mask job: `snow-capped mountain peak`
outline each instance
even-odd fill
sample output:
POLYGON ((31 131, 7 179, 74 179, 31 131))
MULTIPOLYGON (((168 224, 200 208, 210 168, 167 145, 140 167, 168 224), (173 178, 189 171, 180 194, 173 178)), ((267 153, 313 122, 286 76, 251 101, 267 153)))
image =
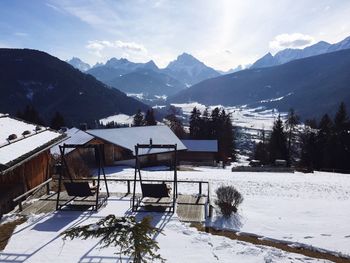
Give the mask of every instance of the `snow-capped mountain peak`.
POLYGON ((78 69, 83 72, 84 72, 90 69, 92 67, 87 63, 83 62, 82 60, 77 57, 73 57, 72 59, 65 61, 68 63, 73 66, 73 67, 78 69))

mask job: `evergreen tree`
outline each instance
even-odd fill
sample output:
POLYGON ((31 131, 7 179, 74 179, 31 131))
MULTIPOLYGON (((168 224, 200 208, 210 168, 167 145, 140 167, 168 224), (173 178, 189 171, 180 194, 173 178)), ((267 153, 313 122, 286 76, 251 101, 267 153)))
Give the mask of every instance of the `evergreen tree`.
POLYGON ((218 139, 220 133, 221 127, 221 122, 222 124, 220 117, 220 109, 217 107, 213 109, 211 113, 210 127, 209 138, 212 139, 218 139))
POLYGON ((296 115, 294 110, 295 109, 291 108, 288 114, 287 118, 285 122, 286 127, 288 131, 288 147, 289 163, 290 165, 293 161, 293 157, 295 154, 295 138, 296 128, 300 121, 298 120, 300 119, 298 115, 296 115))
POLYGON ((333 123, 328 114, 325 114, 321 119, 320 123, 319 124, 319 129, 317 135, 316 142, 317 152, 315 168, 318 169, 324 168, 328 169, 334 167, 334 160, 332 157, 332 155, 334 151, 333 142, 334 138, 333 133, 333 123))
POLYGON ((150 110, 147 110, 145 118, 145 125, 148 126, 152 126, 157 125, 157 123, 154 116, 154 111, 152 107, 150 110))
POLYGON ((186 137, 186 133, 185 131, 182 123, 181 120, 174 115, 170 115, 166 116, 166 118, 169 122, 168 125, 173 132, 174 132, 177 137, 181 139, 185 139, 186 137))
POLYGON ((302 167, 306 168, 310 171, 313 171, 317 162, 317 155, 318 157, 317 148, 317 144, 316 133, 311 127, 307 126, 306 126, 300 137, 301 139, 301 146, 300 163, 302 167))
POLYGON ((218 133, 219 149, 219 154, 221 154, 223 162, 227 162, 229 158, 231 158, 234 162, 236 158, 235 152, 234 137, 234 133, 232 124, 230 114, 226 114, 225 110, 223 109, 222 109, 219 116, 220 121, 218 133))
POLYGON ((65 126, 65 122, 63 116, 58 112, 57 111, 53 117, 50 122, 50 126, 52 129, 59 130, 60 128, 65 126))
POLYGON ((35 108, 31 105, 27 105, 23 112, 19 111, 20 112, 17 112, 16 116, 19 118, 32 123, 40 125, 44 125, 44 122, 35 108))
POLYGON ((279 115, 277 119, 274 123, 273 129, 271 135, 269 143, 269 159, 270 163, 274 163, 276 159, 279 159, 288 160, 288 155, 287 142, 286 137, 284 131, 283 123, 279 115))
POLYGON ((124 217, 118 218, 114 215, 109 215, 96 223, 83 226, 74 227, 63 232, 63 239, 71 238, 69 239, 80 238, 84 240, 91 238, 101 238, 102 248, 113 246, 119 248, 116 254, 120 256, 120 261, 122 261, 122 255, 124 255, 132 258, 134 263, 142 263, 158 261, 163 262, 165 261, 160 255, 156 253, 159 248, 157 241, 153 238, 154 234, 159 234, 160 230, 152 226, 150 217, 144 217, 141 222, 137 222, 134 217, 124 217))
POLYGON ((139 109, 135 115, 134 114, 133 122, 133 126, 139 127, 137 126, 143 126, 144 124, 144 117, 140 109, 139 109))
POLYGON ((195 107, 194 107, 191 113, 190 118, 190 123, 189 121, 190 127, 189 126, 190 134, 190 138, 193 139, 199 139, 203 136, 201 135, 202 131, 201 132, 202 125, 201 112, 195 107))
POLYGON ((207 107, 203 112, 201 119, 200 127, 201 133, 200 139, 210 139, 211 131, 211 121, 209 111, 207 107))
POLYGON ((260 133, 260 140, 261 140, 257 145, 256 143, 253 155, 253 159, 258 160, 263 164, 263 165, 268 164, 269 160, 268 155, 269 157, 268 148, 266 142, 265 130, 263 129, 260 133))
POLYGON ((335 139, 333 140, 334 144, 334 155, 332 155, 334 158, 334 164, 336 169, 345 170, 350 169, 350 146, 349 123, 349 119, 346 110, 345 104, 342 102, 339 107, 334 119, 334 133, 335 139))

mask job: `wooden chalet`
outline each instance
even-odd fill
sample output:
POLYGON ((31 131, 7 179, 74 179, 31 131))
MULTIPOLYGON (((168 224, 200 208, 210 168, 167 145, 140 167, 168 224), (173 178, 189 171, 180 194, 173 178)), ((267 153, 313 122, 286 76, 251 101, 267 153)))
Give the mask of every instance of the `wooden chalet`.
POLYGON ((56 143, 63 139, 65 135, 63 135, 53 130, 10 117, 5 114, 0 114, 0 216, 14 208, 12 200, 19 195, 33 188, 42 183, 49 178, 50 148, 56 143))
MULTIPOLYGON (((63 146, 63 144, 78 145, 96 144, 100 141, 93 136, 84 131, 74 127, 70 129, 69 129, 63 133, 66 135, 66 139, 60 143, 51 148, 50 152, 54 159, 60 158, 61 152, 60 154, 59 146, 63 146)), ((89 154, 90 150, 91 149, 85 148, 87 149, 81 148, 70 148, 66 149, 65 154, 65 155, 67 159, 69 159, 80 158, 82 155, 89 154)))
POLYGON ((181 164, 201 165, 205 165, 216 166, 218 159, 218 140, 181 140, 184 145, 185 145, 188 150, 183 152, 179 153, 179 160, 181 164))
MULTIPOLYGON (((135 145, 140 144, 177 144, 177 149, 179 152, 187 150, 185 146, 177 136, 172 131, 168 126, 162 125, 155 126, 146 126, 122 128, 86 130, 87 133, 95 137, 94 142, 104 144, 104 156, 106 165, 129 165, 133 166, 135 163, 135 145)), ((163 165, 168 165, 173 153, 173 149, 166 149, 144 149, 139 152, 139 161, 142 166, 163 165)))

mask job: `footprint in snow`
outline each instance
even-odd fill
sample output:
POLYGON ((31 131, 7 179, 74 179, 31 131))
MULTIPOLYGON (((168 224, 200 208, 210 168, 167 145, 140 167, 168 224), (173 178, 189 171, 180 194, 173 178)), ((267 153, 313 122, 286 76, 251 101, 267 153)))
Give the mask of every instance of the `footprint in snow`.
POLYGON ((346 235, 348 236, 343 236, 346 238, 350 238, 350 235, 346 235))
POLYGON ((327 236, 328 237, 333 235, 330 234, 321 234, 321 236, 327 236))
POLYGON ((312 236, 305 236, 304 239, 311 239, 315 237, 312 236))

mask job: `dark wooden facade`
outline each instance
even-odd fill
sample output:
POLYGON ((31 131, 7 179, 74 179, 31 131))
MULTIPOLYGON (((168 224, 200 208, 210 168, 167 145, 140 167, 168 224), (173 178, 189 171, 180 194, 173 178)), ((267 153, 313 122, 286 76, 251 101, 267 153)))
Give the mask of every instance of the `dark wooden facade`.
POLYGON ((50 154, 48 149, 30 159, 12 170, 4 174, 0 174, 0 218, 2 214, 3 214, 8 212, 14 208, 14 204, 12 200, 16 197, 33 188, 42 183, 50 177, 49 170, 50 154))
POLYGON ((185 164, 204 165, 208 165, 212 166, 216 165, 218 157, 216 152, 208 152, 190 151, 184 151, 179 153, 179 158, 180 164, 185 164))

